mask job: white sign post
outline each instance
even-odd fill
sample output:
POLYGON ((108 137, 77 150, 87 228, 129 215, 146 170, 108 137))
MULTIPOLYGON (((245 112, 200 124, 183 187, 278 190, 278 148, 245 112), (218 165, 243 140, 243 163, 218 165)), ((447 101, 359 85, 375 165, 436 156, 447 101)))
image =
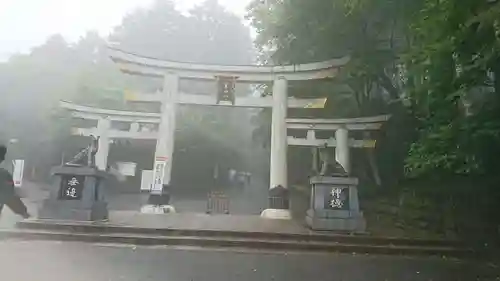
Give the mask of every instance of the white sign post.
POLYGON ((13 165, 13 177, 14 185, 15 187, 19 187, 22 186, 24 169, 24 160, 18 159, 12 161, 13 165))
POLYGON ((151 193, 161 193, 163 188, 164 177, 165 173, 165 169, 167 162, 163 160, 156 160, 155 162, 155 166, 153 172, 153 182, 151 188, 151 193))

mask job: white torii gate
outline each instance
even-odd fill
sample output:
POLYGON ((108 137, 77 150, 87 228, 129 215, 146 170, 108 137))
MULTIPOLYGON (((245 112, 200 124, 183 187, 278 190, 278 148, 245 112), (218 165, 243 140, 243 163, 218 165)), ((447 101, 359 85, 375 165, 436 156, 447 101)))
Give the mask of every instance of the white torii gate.
POLYGON ((380 116, 353 118, 337 119, 302 119, 304 118, 286 119, 287 129, 298 130, 306 130, 307 134, 306 138, 297 138, 292 136, 288 136, 288 145, 318 147, 335 147, 335 160, 344 168, 347 173, 351 173, 350 147, 359 148, 375 148, 375 140, 364 139, 360 141, 349 137, 349 131, 372 131, 379 130, 385 122, 389 121, 390 115, 380 115, 380 116), (335 135, 327 139, 316 139, 316 131, 334 131, 335 135))
MULTIPOLYGON (((153 140, 158 139, 158 132, 153 130, 141 130, 141 124, 160 124, 161 118, 161 113, 152 113, 117 110, 106 109, 76 104, 71 102, 63 100, 59 102, 61 108, 71 111, 73 117, 97 121, 97 127, 93 128, 73 128, 72 134, 84 136, 99 136, 99 150, 96 155, 96 166, 102 170, 106 170, 110 139, 126 139, 153 140), (129 130, 117 130, 111 128, 111 121, 130 123, 129 130)), ((258 108, 272 107, 272 101, 271 97, 245 97, 236 99, 239 103, 233 106, 239 107, 258 108)), ((199 95, 181 94, 178 103, 189 105, 215 105, 215 99, 209 96, 199 95)), ((327 99, 304 99, 288 98, 288 108, 318 108, 323 106, 327 99)), ((158 94, 128 94, 126 99, 129 101, 145 101, 156 102, 157 100, 151 98, 158 94)), ((226 106, 224 103, 219 106, 226 106)))
MULTIPOLYGON (((139 56, 116 49, 110 47, 110 57, 120 68, 122 72, 134 75, 163 78, 163 93, 157 97, 161 102, 161 113, 155 157, 155 171, 159 166, 162 171, 163 176, 156 182, 161 189, 163 185, 169 185, 170 181, 174 140, 176 106, 179 100, 179 79, 204 80, 216 81, 221 77, 229 77, 239 82, 258 83, 273 82, 271 145, 270 190, 280 186, 287 188, 287 129, 286 120, 288 104, 288 81, 325 79, 334 77, 338 72, 338 68, 344 65, 349 61, 348 57, 315 63, 281 66, 241 66, 197 64, 169 61, 139 56)), ((269 205, 270 211, 264 211, 263 215, 282 217, 289 217, 289 210, 283 210, 279 207, 269 205)))
MULTIPOLYGON (((287 145, 316 147, 335 147, 335 158, 344 168, 348 172, 350 172, 350 147, 357 148, 375 148, 375 141, 366 139, 358 140, 348 137, 350 131, 367 131, 378 130, 390 118, 389 114, 371 117, 339 119, 304 119, 296 118, 286 119, 287 129, 294 130, 306 130, 308 135, 304 138, 299 138, 291 136, 287 136, 287 145), (316 138, 315 131, 335 131, 334 137, 326 139, 320 139, 316 138)), ((107 161, 107 154, 109 150, 110 139, 137 139, 148 140, 159 139, 158 131, 146 131, 140 130, 140 124, 160 124, 161 120, 161 114, 104 109, 74 104, 66 101, 61 101, 60 106, 71 111, 73 117, 98 121, 97 127, 91 128, 73 128, 73 135, 92 136, 99 136, 100 148, 96 156, 96 165, 101 169, 105 169, 107 161), (114 121, 125 122, 130 123, 129 130, 123 130, 111 129, 110 123, 114 121)), ((287 217, 282 214, 281 217, 287 217)))
MULTIPOLYGON (((379 130, 385 122, 389 121, 390 115, 380 115, 380 116, 338 119, 325 119, 291 118, 286 119, 287 129, 292 130, 306 130, 308 135, 304 138, 299 138, 291 136, 287 136, 287 145, 298 146, 321 147, 335 147, 335 159, 349 172, 351 167, 350 160, 349 147, 358 148, 375 148, 375 140, 368 140, 366 139, 358 140, 348 137, 348 131, 370 131, 379 130), (327 139, 320 139, 316 138, 315 131, 334 131, 335 135, 327 139)), ((140 130, 140 124, 160 124, 162 114, 156 113, 139 112, 105 109, 80 105, 67 101, 60 101, 60 107, 71 111, 72 117, 98 121, 97 127, 91 128, 73 128, 73 135, 90 136, 99 136, 100 148, 96 156, 96 164, 99 169, 103 170, 106 168, 110 139, 125 139, 154 140, 158 139, 158 132, 153 130, 140 130), (110 125, 114 121, 130 123, 129 130, 122 130, 112 129, 110 125)), ((289 107, 300 108, 305 104, 309 104, 315 100, 296 100, 296 104, 289 107)))

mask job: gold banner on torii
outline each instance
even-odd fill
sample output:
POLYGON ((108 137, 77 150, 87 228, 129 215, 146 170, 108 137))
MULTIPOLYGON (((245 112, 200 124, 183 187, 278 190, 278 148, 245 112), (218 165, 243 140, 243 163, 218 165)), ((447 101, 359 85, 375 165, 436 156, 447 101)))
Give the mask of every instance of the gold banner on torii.
POLYGON ((318 99, 317 101, 307 104, 304 108, 313 108, 321 109, 325 107, 327 100, 327 98, 321 98, 323 99, 318 99))

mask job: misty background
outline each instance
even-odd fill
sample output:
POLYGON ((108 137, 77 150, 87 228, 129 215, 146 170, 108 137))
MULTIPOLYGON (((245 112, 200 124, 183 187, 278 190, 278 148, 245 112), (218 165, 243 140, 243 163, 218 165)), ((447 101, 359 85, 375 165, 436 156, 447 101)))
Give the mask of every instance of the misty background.
MULTIPOLYGON (((162 80, 123 75, 107 56, 107 46, 111 43, 124 50, 161 59, 189 62, 242 65, 254 64, 256 60, 250 29, 244 22, 241 15, 246 1, 157 1, 119 1, 106 1, 82 3, 81 11, 69 5, 58 6, 62 1, 45 1, 43 5, 35 1, 6 1, 14 6, 9 12, 0 12, 10 16, 2 19, 0 32, 8 43, 1 44, 0 53, 8 59, 0 63, 0 121, 0 143, 8 144, 13 138, 18 142, 9 144, 8 159, 25 159, 25 178, 34 181, 48 181, 50 168, 61 163, 63 159, 67 161, 90 142, 86 137, 70 136, 71 126, 86 127, 96 126, 91 122, 77 122, 58 106, 58 100, 67 100, 87 105, 113 109, 159 112, 159 104, 126 103, 124 99, 124 91, 153 92, 161 89, 162 80), (41 44, 28 48, 29 44, 36 43, 40 35, 30 36, 40 30, 52 29, 61 31, 45 38, 41 44), (78 20, 84 18, 86 13, 94 16, 97 29, 84 31, 87 22, 78 20), (52 11, 47 14, 55 16, 49 22, 37 23, 45 13, 36 10, 44 8, 52 11), (20 17, 15 11, 24 8, 27 13, 20 17), (119 23, 107 32, 105 31, 115 22, 119 23), (22 19, 28 20, 21 25, 15 24, 22 19), (28 40, 16 40, 21 36, 27 36, 28 40), (82 35, 75 40, 75 34, 81 31, 82 35), (78 17, 74 20, 70 19, 72 13, 78 17), (18 38, 15 26, 19 26, 18 38), (66 22, 75 22, 80 24, 73 25, 66 22), (226 2, 234 4, 224 6, 226 2)), ((214 166, 218 165, 222 171, 232 168, 250 170, 265 178, 268 172, 268 148, 253 137, 259 110, 217 107, 178 106, 173 172, 173 185, 201 186, 212 178, 214 166)), ((140 170, 152 168, 155 145, 155 141, 133 141, 117 140, 111 145, 108 163, 112 164, 117 161, 130 161, 138 163, 136 177, 128 182, 128 191, 138 191, 140 184, 140 170)), ((182 81, 180 87, 183 92, 215 95, 215 82, 182 81)), ((237 85, 237 95, 251 95, 254 89, 246 85, 237 85)))
MULTIPOLYGON (((0 43, 0 61, 5 61, 12 55, 20 52, 28 53, 32 47, 43 44, 51 34, 60 34, 70 42, 77 42, 88 30, 94 30, 104 37, 113 31, 114 27, 120 25, 124 16, 131 13, 140 8, 150 8, 155 0, 109 0, 105 1, 93 0, 82 1, 74 0, 2 0, 0 4, 0 43)), ((242 18, 249 0, 220 0, 219 3, 229 11, 242 18)), ((200 4, 205 0, 174 0, 175 8, 185 14, 196 5, 200 4)))

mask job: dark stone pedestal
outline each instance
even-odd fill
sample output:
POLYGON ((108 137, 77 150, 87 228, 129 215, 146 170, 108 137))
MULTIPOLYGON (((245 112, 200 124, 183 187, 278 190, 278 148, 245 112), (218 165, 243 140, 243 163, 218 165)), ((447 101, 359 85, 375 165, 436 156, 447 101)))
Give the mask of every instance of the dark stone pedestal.
POLYGON ((359 205, 357 187, 358 182, 357 178, 316 176, 311 178, 310 182, 312 186, 310 208, 307 212, 306 223, 314 230, 348 231, 349 232, 364 232, 366 228, 366 222, 361 211, 360 212, 359 205))
POLYGON ((105 188, 107 173, 91 167, 79 166, 61 166, 52 168, 53 182, 50 192, 50 197, 44 201, 39 210, 38 215, 40 219, 72 220, 83 221, 93 221, 104 220, 108 218, 108 214, 107 203, 105 199, 105 188))

